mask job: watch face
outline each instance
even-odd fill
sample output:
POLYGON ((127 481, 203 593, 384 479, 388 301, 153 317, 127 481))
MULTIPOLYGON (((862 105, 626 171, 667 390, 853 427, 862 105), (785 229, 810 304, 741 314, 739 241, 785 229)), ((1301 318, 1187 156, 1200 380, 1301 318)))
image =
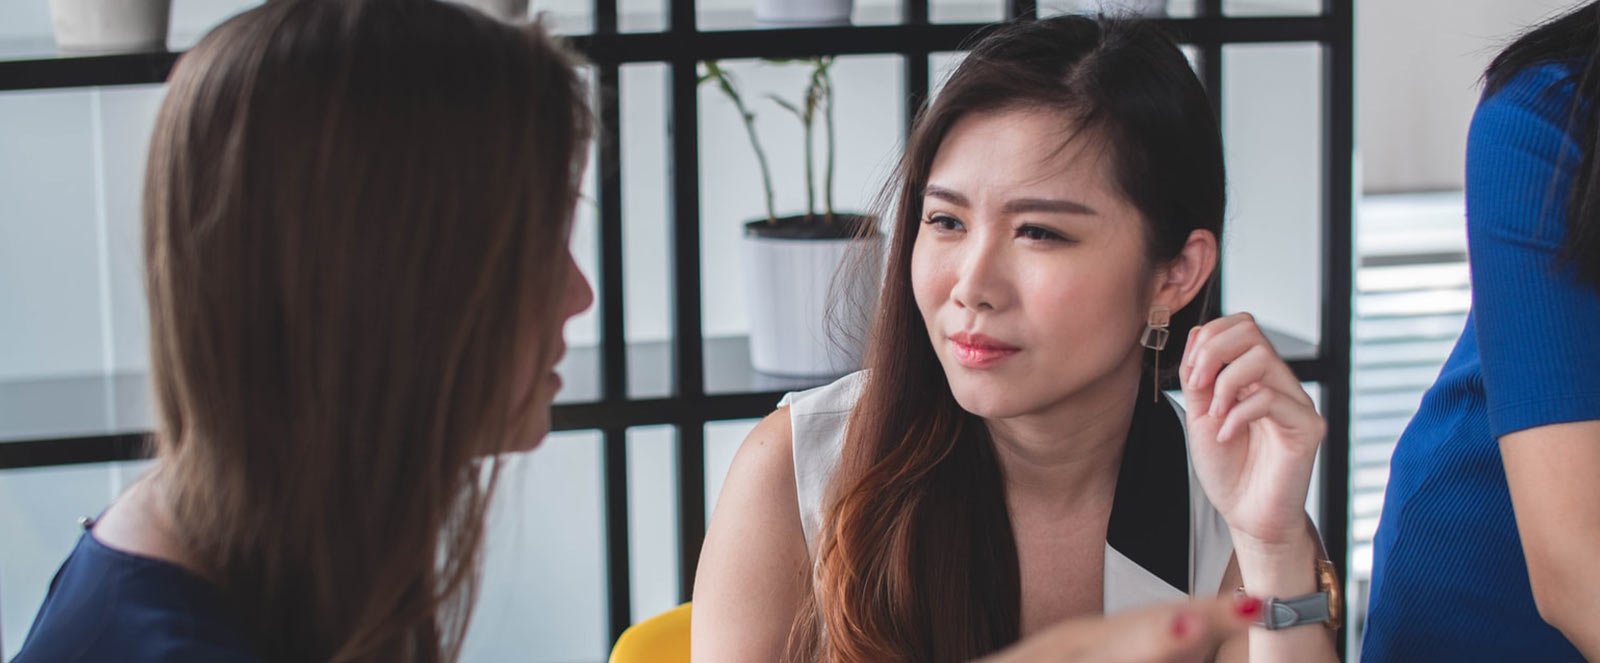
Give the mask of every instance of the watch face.
POLYGON ((1330 560, 1318 560, 1317 565, 1320 589, 1328 595, 1328 612, 1329 618, 1326 624, 1330 629, 1337 629, 1342 625, 1343 609, 1343 589, 1338 577, 1337 570, 1330 560))

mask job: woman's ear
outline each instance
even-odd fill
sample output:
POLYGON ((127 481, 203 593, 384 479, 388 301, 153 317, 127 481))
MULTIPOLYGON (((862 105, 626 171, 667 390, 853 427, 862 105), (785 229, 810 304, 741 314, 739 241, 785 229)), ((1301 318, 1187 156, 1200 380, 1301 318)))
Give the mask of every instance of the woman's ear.
POLYGON ((1217 238, 1210 230, 1198 229, 1190 233, 1178 255, 1161 268, 1157 273, 1151 300, 1153 306, 1164 306, 1176 312, 1187 305, 1204 289, 1214 271, 1218 261, 1219 249, 1217 238))

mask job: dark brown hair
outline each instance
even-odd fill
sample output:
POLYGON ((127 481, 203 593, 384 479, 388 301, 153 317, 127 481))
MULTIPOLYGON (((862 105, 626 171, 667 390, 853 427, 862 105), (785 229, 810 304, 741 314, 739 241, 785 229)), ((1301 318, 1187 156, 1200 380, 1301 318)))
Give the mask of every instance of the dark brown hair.
POLYGON ((475 593, 485 512, 496 474, 493 454, 535 443, 549 417, 529 385, 555 360, 569 227, 591 122, 575 58, 537 28, 514 28, 459 6, 423 0, 274 0, 226 21, 179 60, 150 146, 144 207, 159 469, 184 549, 222 594, 267 660, 425 662, 456 659, 475 593))
MULTIPOLYGON (((912 249, 921 218, 923 189, 943 137, 959 119, 975 112, 1034 107, 1062 113, 1065 133, 1095 139, 1108 147, 1117 184, 1143 216, 1148 261, 1153 268, 1177 257, 1190 233, 1198 228, 1220 236, 1225 203, 1223 157, 1217 122, 1198 80, 1175 44, 1151 24, 1070 16, 1006 23, 978 42, 915 124, 889 194, 894 219, 883 291, 868 350, 866 387, 849 420, 841 463, 830 485, 810 593, 794 624, 786 657, 791 661, 936 663, 972 660, 1009 644, 1020 636, 1021 589, 1016 548, 1006 507, 1003 480, 984 422, 955 402, 914 298, 910 273, 912 249)), ((1172 339, 1161 365, 1175 367, 1188 331, 1206 312, 1204 295, 1173 316, 1172 339)))

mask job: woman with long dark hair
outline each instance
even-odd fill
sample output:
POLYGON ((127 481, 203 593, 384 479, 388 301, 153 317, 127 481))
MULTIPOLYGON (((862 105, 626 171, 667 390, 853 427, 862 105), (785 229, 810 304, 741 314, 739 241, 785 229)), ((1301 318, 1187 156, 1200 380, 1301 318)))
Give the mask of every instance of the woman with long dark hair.
POLYGON ((1203 323, 1222 230, 1225 194, 1221 137, 1207 98, 1179 48, 1150 24, 1060 16, 1001 25, 974 47, 915 125, 888 197, 891 240, 884 285, 864 371, 818 389, 792 395, 750 435, 735 459, 708 531, 695 588, 695 661, 945 662, 985 656, 1064 619, 1110 614, 1171 600, 1248 592, 1236 607, 1268 625, 1223 645, 1223 660, 1331 660, 1332 585, 1304 507, 1314 456, 1326 427, 1298 382, 1247 314, 1203 323), (1183 386, 1182 407, 1160 394, 1161 377, 1174 372, 1183 386))
POLYGON ((567 248, 591 118, 575 58, 537 27, 512 28, 461 6, 427 0, 275 0, 229 19, 182 56, 174 69, 149 149, 143 217, 154 400, 159 420, 154 467, 91 525, 57 575, 15 662, 132 661, 233 661, 429 663, 456 659, 470 617, 497 454, 533 448, 547 432, 563 323, 593 299, 567 248))
POLYGON ((1600 570, 1593 561, 1600 539, 1600 354, 1594 343, 1600 324, 1600 106, 1600 3, 1591 2, 1522 35, 1494 58, 1468 134, 1466 179, 1467 231, 1473 291, 1469 318, 1458 343, 1396 447, 1374 550, 1372 594, 1362 649, 1364 661, 1600 661, 1600 570))

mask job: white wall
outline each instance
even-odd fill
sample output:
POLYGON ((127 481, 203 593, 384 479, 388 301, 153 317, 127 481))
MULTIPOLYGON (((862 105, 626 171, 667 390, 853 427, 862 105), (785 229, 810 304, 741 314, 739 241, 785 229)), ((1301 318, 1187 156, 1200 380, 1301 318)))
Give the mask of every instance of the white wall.
POLYGON ((1266 325, 1313 343, 1320 337, 1321 189, 1322 160, 1320 75, 1323 49, 1316 45, 1290 44, 1228 45, 1223 52, 1223 130, 1228 170, 1229 202, 1224 231, 1223 305, 1226 312, 1248 311, 1266 325))
POLYGON ((58 373, 87 373, 101 370, 108 361, 101 342, 102 312, 100 242, 104 226, 96 216, 96 146, 90 133, 92 92, 0 93, 0 127, 30 127, 28 132, 11 130, 0 133, 0 200, 5 200, 4 219, 0 224, 0 277, 6 285, 0 296, 0 380, 58 373))
POLYGON ((1524 27, 1579 4, 1573 0, 1356 0, 1356 75, 1358 142, 1362 150, 1362 185, 1367 193, 1454 190, 1462 188, 1466 130, 1480 91, 1479 78, 1494 54, 1524 27))

